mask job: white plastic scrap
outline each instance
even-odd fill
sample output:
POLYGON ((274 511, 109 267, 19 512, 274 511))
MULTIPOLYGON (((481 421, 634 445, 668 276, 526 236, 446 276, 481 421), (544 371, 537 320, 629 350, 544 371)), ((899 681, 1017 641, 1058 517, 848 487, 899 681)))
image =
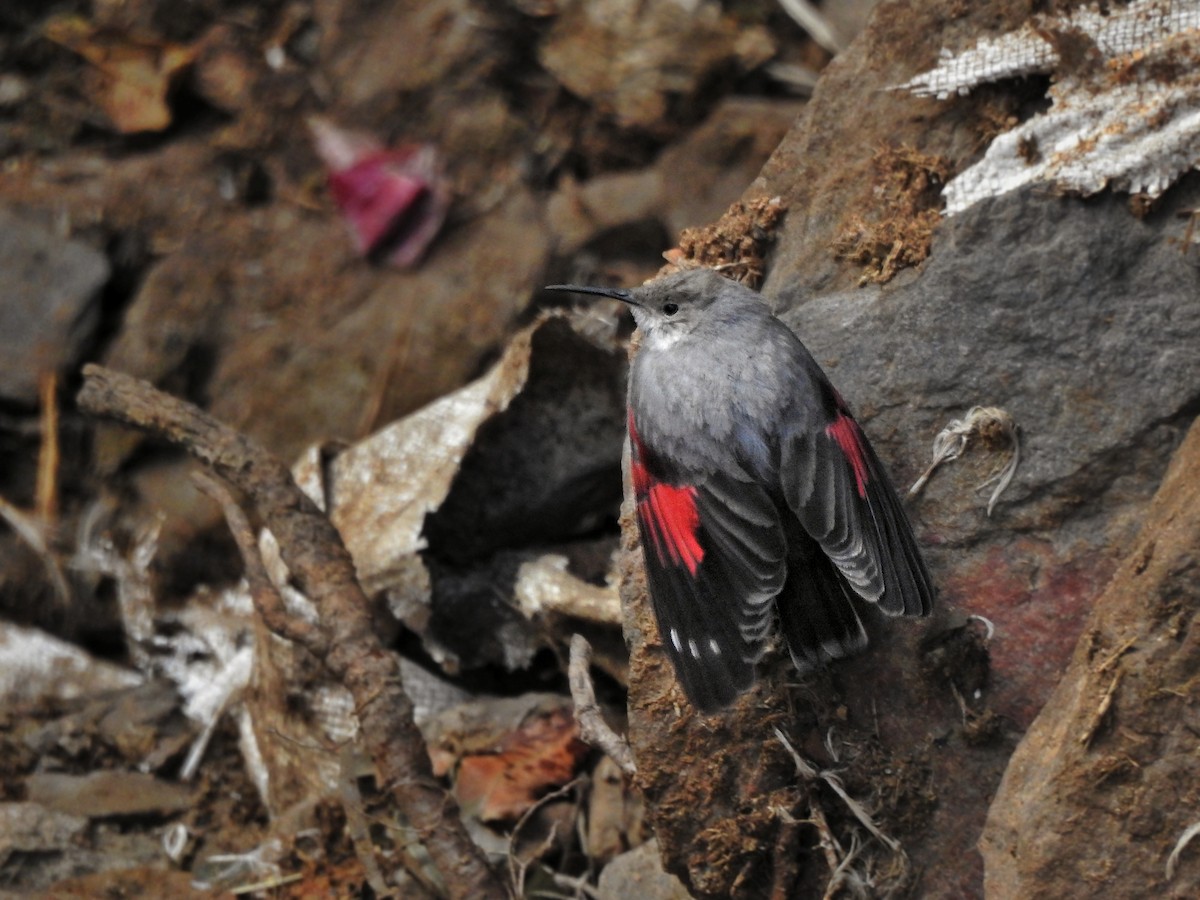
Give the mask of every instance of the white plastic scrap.
POLYGON ((47 698, 70 699, 89 694, 132 687, 143 682, 143 675, 94 658, 76 645, 61 640, 39 630, 0 621, 0 703, 14 707, 41 701, 47 698))
POLYGON ((1104 15, 1094 9, 1082 9, 1062 18, 1040 18, 1015 31, 955 55, 944 51, 940 65, 897 87, 925 97, 964 94, 980 84, 1028 74, 1055 74, 1049 109, 994 139, 982 160, 947 183, 944 193, 947 215, 955 215, 979 201, 1031 183, 1051 182, 1060 188, 1090 195, 1108 186, 1156 198, 1184 172, 1200 164, 1200 0, 1140 0, 1104 15), (1093 44, 1097 59, 1094 66, 1065 66, 1053 41, 1056 34, 1093 44))
POLYGON ((177 864, 181 864, 185 852, 190 842, 191 836, 187 825, 182 822, 175 822, 170 824, 164 829, 162 837, 162 844, 164 852, 170 861, 177 864))
POLYGON ((176 685, 183 700, 183 712, 202 727, 201 733, 190 749, 181 771, 181 778, 186 781, 194 775, 212 734, 225 711, 239 699, 251 680, 255 650, 248 592, 244 586, 221 592, 213 597, 211 606, 193 599, 177 612, 163 617, 164 622, 179 625, 177 633, 155 634, 152 645, 158 653, 155 659, 155 668, 176 685))
POLYGON ((942 100, 954 93, 965 95, 975 86, 1021 75, 1052 73, 1060 62, 1058 51, 1044 34, 1051 30, 1076 32, 1091 38, 1104 60, 1115 60, 1138 53, 1172 35, 1200 28, 1200 4, 1193 0, 1141 0, 1123 8, 1116 8, 1105 16, 1095 9, 1081 8, 1065 18, 1040 20, 1038 24, 1028 23, 1021 29, 994 39, 982 39, 972 49, 956 54, 943 48, 938 66, 897 87, 922 96, 935 96, 942 100))
POLYGON ((278 878, 280 874, 279 860, 283 854, 283 844, 279 838, 270 838, 259 846, 245 853, 218 854, 209 856, 202 861, 201 867, 207 877, 197 878, 191 885, 198 890, 208 890, 218 883, 223 885, 250 878, 278 878))

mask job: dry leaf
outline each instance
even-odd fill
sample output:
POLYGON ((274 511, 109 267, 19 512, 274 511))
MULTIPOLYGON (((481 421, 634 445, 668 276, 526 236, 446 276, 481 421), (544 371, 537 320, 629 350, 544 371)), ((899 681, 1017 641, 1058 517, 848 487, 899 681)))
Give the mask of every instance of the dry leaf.
POLYGON ((446 711, 426 730, 435 774, 453 773, 454 794, 465 812, 483 821, 515 820, 545 793, 570 781, 590 749, 581 742, 570 699, 553 695, 530 695, 511 699, 491 699, 465 704, 446 711))
POLYGON ((167 96, 176 77, 193 62, 196 55, 195 48, 155 38, 118 35, 98 29, 85 19, 74 14, 51 17, 43 32, 48 39, 73 51, 89 62, 92 68, 88 86, 95 102, 103 108, 117 130, 123 133, 163 131, 171 124, 171 111, 167 102, 167 96))

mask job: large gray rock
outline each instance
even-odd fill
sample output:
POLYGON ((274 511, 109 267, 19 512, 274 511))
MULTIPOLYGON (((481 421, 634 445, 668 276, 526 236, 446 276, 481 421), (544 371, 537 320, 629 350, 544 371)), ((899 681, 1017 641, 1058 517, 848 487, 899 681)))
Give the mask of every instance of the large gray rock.
POLYGON ((0 399, 30 405, 37 403, 39 378, 44 374, 64 372, 74 366, 99 320, 98 295, 110 275, 106 256, 85 244, 53 234, 31 218, 0 207, 0 399))
MULTIPOLYGON (((1120 196, 1083 201, 1031 191, 988 202, 944 224, 924 272, 899 287, 829 295, 797 307, 787 317, 853 403, 900 484, 909 485, 927 463, 931 438, 945 423, 978 403, 1011 412, 1022 430, 1022 464, 990 519, 976 489, 1003 457, 975 445, 969 457, 936 473, 924 494, 910 506, 941 591, 933 635, 973 613, 996 624, 982 697, 966 699, 980 717, 999 715, 1011 737, 1028 726, 1064 671, 1089 612, 1130 542, 1173 450, 1200 401, 1200 273, 1178 246, 1185 222, 1174 214, 1197 203, 1196 184, 1176 190, 1150 219, 1138 221, 1120 196)), ((968 730, 934 713, 925 691, 947 699, 947 685, 931 685, 915 658, 929 660, 930 644, 918 649, 906 628, 895 660, 861 659, 852 668, 849 706, 865 717, 873 707, 895 754, 929 756, 938 804, 926 831, 905 841, 911 857, 927 864, 923 896, 961 896, 962 889, 978 890, 974 845, 1010 745, 1004 740, 981 748, 968 730), (971 860, 969 881, 948 881, 959 860, 971 860), (962 736, 939 746, 939 727, 962 736)))
POLYGON ((975 456, 938 472, 912 510, 938 570, 944 604, 991 618, 999 632, 991 648, 994 708, 1024 727, 1030 722, 1065 663, 1088 608, 1131 537, 1131 530, 1200 398, 1200 272, 1179 245, 1187 222, 1176 213, 1197 203, 1200 182, 1177 188, 1153 215, 1141 221, 1130 214, 1125 198, 1109 195, 1086 201, 1028 191, 986 202, 944 223, 924 271, 900 285, 830 294, 805 302, 781 285, 777 300, 792 309, 786 316, 846 396, 851 399, 901 484, 909 484, 928 462, 931 439, 946 422, 976 404, 1005 408, 1022 429, 1022 461, 1016 476, 989 519, 975 487, 1002 458, 975 445, 975 456))

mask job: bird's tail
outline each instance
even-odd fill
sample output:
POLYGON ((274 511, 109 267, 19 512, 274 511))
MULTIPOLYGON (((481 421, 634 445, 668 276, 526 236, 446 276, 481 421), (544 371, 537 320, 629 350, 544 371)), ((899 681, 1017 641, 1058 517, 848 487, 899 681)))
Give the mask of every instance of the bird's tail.
POLYGON ((855 606, 854 594, 831 561, 807 534, 793 534, 789 541, 788 577, 777 603, 781 628, 796 668, 802 673, 837 659, 852 655, 867 648, 868 638, 855 606))

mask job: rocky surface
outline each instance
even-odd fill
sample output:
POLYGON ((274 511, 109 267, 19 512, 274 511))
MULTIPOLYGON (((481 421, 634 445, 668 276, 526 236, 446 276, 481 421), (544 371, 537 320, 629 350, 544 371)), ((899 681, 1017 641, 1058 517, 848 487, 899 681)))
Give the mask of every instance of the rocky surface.
POLYGON ((1115 897, 1193 897, 1200 893, 1200 862, 1186 835, 1195 822, 1200 793, 1194 767, 1200 748, 1194 692, 1200 673, 1200 639, 1195 611, 1200 605, 1200 427, 1193 426, 1151 505, 1143 527, 1103 594, 1097 599, 1062 679, 1015 751, 990 810, 982 841, 988 898, 1019 898, 1037 894, 1072 896, 1086 893, 1115 897))
POLYGON ((1024 728, 1045 700, 1076 638, 1087 609, 1125 549, 1166 461, 1200 399, 1200 356, 1193 352, 1200 335, 1200 275, 1180 244, 1187 222, 1178 215, 1200 197, 1200 182, 1191 182, 1146 219, 1135 219, 1120 196, 1084 201, 1027 191, 986 202, 942 224, 924 270, 903 284, 827 294, 795 306, 795 295, 782 291, 778 300, 794 307, 786 316, 857 408, 900 484, 910 484, 927 462, 928 445, 940 427, 975 404, 1007 409, 1021 428, 1022 465, 990 518, 985 513, 985 496, 974 490, 1005 456, 976 444, 965 459, 937 472, 911 509, 940 576, 941 599, 950 607, 994 621, 992 708, 1024 728))
POLYGON ((100 293, 108 279, 111 267, 103 254, 82 242, 52 233, 38 217, 0 208, 0 339, 0 401, 33 406, 38 402, 40 377, 63 374, 78 363, 100 320, 100 293))

